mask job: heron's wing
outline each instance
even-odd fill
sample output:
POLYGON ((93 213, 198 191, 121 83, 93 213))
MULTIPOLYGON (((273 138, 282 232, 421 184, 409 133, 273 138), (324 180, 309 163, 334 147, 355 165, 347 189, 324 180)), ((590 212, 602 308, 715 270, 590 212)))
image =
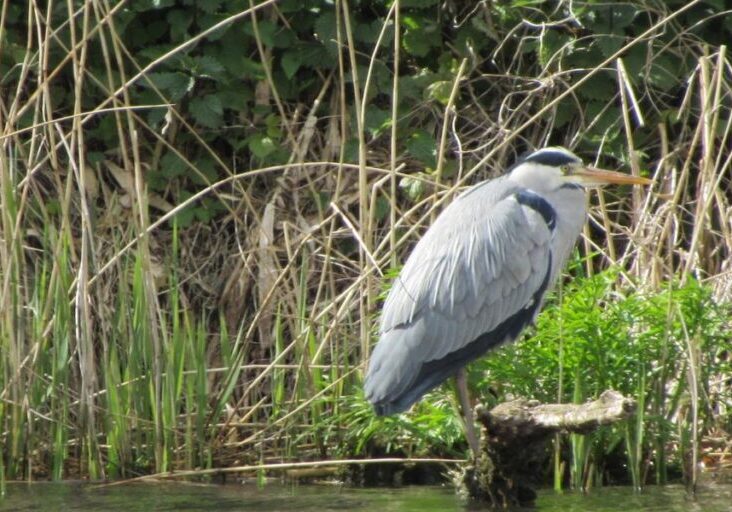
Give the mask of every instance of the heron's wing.
POLYGON ((412 401, 416 401, 424 392, 455 372, 458 368, 487 350, 517 336, 521 329, 533 320, 549 281, 551 265, 551 240, 554 227, 554 211, 546 201, 532 192, 509 184, 504 180, 494 180, 477 186, 455 200, 439 217, 416 246, 393 285, 383 308, 380 331, 381 338, 372 355, 366 382, 366 396, 375 404, 393 402, 406 393, 418 394, 412 401))

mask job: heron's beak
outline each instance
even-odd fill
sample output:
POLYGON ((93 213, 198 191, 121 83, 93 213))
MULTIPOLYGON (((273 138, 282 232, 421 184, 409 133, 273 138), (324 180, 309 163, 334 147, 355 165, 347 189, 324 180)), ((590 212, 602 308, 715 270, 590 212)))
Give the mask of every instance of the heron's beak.
POLYGON ((577 166, 572 171, 572 176, 580 183, 585 186, 600 186, 609 184, 651 185, 653 181, 647 178, 611 171, 585 166, 577 166))

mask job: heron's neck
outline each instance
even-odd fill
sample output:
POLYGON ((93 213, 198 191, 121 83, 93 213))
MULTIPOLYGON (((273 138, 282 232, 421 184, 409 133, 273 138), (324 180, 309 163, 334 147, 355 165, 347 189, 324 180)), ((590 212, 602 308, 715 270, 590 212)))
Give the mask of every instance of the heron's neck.
POLYGON ((571 253, 582 230, 587 214, 587 193, 585 189, 580 187, 565 187, 559 188, 545 196, 547 200, 555 210, 557 222, 553 250, 554 256, 553 261, 555 268, 552 273, 556 275, 561 269, 571 253))

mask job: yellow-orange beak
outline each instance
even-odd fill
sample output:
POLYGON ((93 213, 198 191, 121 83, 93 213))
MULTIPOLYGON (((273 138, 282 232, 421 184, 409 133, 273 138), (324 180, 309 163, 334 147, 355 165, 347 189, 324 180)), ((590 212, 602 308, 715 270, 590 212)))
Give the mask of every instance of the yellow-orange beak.
POLYGON ((582 165, 579 165, 572 168, 571 175, 574 178, 581 184, 585 186, 600 186, 609 184, 651 185, 653 181, 643 177, 635 176, 617 172, 600 169, 582 165))

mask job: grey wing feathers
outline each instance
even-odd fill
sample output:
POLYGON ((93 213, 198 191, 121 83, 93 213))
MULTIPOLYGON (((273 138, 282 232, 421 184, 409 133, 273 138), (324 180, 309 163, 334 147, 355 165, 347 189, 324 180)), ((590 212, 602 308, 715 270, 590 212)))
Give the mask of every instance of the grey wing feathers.
MULTIPOLYGON (((365 384, 366 396, 383 414, 392 412, 387 404, 396 400, 416 385, 415 381, 427 363, 449 357, 451 353, 465 352, 466 347, 477 338, 496 329, 507 319, 520 312, 535 300, 535 295, 545 283, 551 259, 550 249, 552 228, 538 210, 520 199, 527 192, 502 180, 495 180, 475 187, 456 199, 439 217, 415 247, 391 289, 383 308, 380 329, 380 340, 373 352, 365 384)), ((404 409, 412 403, 402 404, 395 409, 404 409)), ((505 339, 497 339, 495 345, 503 343, 505 339)))

